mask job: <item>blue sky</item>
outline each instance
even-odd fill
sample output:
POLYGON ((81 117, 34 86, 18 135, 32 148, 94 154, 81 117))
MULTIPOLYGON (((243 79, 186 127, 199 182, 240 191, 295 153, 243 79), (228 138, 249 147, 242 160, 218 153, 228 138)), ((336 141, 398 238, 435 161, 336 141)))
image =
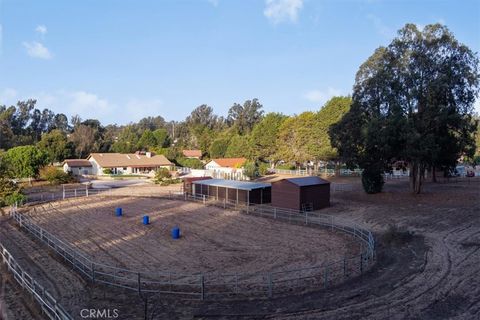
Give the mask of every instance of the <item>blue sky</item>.
POLYGON ((331 95, 350 94, 357 69, 378 46, 388 44, 400 27, 409 22, 421 25, 438 22, 446 24, 459 40, 477 52, 480 48, 480 1, 461 1, 301 0, 172 0, 168 1, 124 0, 30 0, 0 0, 0 104, 12 104, 19 99, 36 98, 40 107, 71 115, 78 114, 83 118, 98 118, 104 123, 128 123, 149 115, 160 115, 169 120, 182 120, 197 106, 204 103, 213 107, 216 113, 225 116, 231 104, 258 97, 266 110, 290 114, 319 109, 331 95))

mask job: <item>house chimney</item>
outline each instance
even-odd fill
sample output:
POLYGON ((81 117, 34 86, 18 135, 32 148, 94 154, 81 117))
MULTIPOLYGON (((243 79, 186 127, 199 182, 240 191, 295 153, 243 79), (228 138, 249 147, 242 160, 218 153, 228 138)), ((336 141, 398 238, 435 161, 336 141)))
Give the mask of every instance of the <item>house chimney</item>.
POLYGON ((146 156, 147 158, 151 158, 152 157, 152 153, 150 152, 146 152, 146 156))

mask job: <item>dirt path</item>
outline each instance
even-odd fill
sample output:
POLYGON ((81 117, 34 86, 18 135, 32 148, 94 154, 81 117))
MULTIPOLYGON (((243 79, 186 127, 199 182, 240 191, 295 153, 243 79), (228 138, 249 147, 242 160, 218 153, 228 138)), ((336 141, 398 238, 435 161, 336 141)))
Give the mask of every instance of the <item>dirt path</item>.
POLYGON ((367 221, 376 231, 380 239, 388 224, 395 224, 404 227, 417 235, 401 246, 390 246, 380 245, 377 268, 360 280, 347 283, 332 291, 274 300, 263 304, 253 304, 246 302, 220 306, 211 306, 197 311, 197 318, 206 319, 214 318, 263 319, 406 319, 480 319, 480 232, 480 184, 426 185, 425 194, 414 197, 408 193, 406 182, 397 182, 386 185, 386 192, 379 195, 369 196, 353 193, 346 193, 337 196, 337 206, 331 208, 330 212, 361 221, 367 221))

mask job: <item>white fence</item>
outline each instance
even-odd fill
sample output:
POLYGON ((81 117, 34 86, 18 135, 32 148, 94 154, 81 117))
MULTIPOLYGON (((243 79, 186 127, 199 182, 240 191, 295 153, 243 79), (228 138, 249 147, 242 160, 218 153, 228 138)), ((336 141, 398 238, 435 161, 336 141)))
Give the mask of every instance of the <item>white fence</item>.
POLYGON ((12 274, 14 279, 37 301, 45 315, 50 319, 55 320, 73 320, 73 319, 49 292, 26 272, 22 268, 17 262, 10 252, 0 243, 0 251, 1 261, 12 274))
POLYGON ((349 234, 358 241, 361 247, 360 254, 327 263, 306 268, 273 272, 245 274, 212 274, 208 273, 184 274, 168 271, 151 273, 114 267, 96 262, 40 227, 18 211, 16 207, 12 208, 11 215, 21 228, 29 232, 52 249, 77 271, 93 282, 133 290, 139 293, 146 292, 156 292, 189 299, 201 299, 260 298, 291 293, 291 290, 302 291, 328 287, 341 282, 345 279, 353 276, 360 275, 374 263, 375 255, 375 242, 371 232, 353 222, 334 216, 282 209, 264 205, 241 205, 237 203, 217 200, 203 196, 199 197, 180 193, 159 194, 154 197, 176 200, 197 201, 207 205, 217 206, 226 209, 238 210, 246 214, 251 214, 291 223, 324 228, 349 234))
POLYGON ((56 192, 46 192, 34 193, 25 195, 25 203, 44 202, 50 201, 63 200, 69 198, 86 197, 96 195, 103 193, 109 193, 113 189, 90 189, 87 187, 83 188, 67 189, 60 190, 56 192))

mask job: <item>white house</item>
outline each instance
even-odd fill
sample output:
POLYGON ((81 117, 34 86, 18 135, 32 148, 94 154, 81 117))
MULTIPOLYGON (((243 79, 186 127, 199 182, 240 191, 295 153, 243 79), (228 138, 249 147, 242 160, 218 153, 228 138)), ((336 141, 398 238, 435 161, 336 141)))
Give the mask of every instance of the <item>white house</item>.
POLYGON ((92 163, 89 161, 85 159, 68 159, 63 162, 63 168, 64 172, 68 173, 72 173, 74 175, 91 175, 92 173, 92 163))
POLYGON ((113 174, 130 174, 149 175, 153 175, 158 168, 166 168, 171 170, 173 164, 163 155, 154 155, 150 152, 141 153, 140 151, 136 153, 123 154, 121 153, 91 153, 87 159, 92 165, 92 175, 104 175, 104 169, 108 169, 113 174))
POLYGON ((216 178, 238 180, 243 180, 247 178, 243 174, 243 167, 247 160, 246 158, 220 158, 218 159, 213 159, 205 165, 206 170, 211 172, 212 177, 216 178))

